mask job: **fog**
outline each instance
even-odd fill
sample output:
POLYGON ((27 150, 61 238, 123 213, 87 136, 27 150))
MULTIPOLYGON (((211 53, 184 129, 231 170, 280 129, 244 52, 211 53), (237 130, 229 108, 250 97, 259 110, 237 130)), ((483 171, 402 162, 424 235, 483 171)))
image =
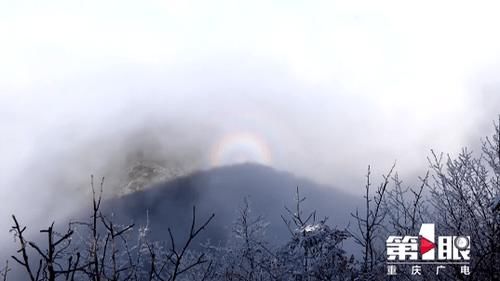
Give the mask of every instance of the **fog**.
POLYGON ((7 238, 11 212, 18 214, 26 221, 36 221, 42 224, 88 202, 89 175, 105 176, 110 190, 121 188, 131 165, 138 161, 151 161, 178 168, 181 173, 239 162, 254 161, 355 194, 361 193, 367 164, 375 165, 374 175, 379 176, 396 161, 398 170, 410 180, 425 171, 430 148, 453 153, 466 145, 476 146, 480 137, 489 134, 499 109, 499 86, 500 40, 496 34, 500 21, 497 15, 500 7, 493 1, 456 2, 452 1, 289 1, 165 1, 60 1, 0 3, 0 154, 0 199, 0 242, 7 238), (227 136, 235 136, 235 142, 221 148, 227 136))

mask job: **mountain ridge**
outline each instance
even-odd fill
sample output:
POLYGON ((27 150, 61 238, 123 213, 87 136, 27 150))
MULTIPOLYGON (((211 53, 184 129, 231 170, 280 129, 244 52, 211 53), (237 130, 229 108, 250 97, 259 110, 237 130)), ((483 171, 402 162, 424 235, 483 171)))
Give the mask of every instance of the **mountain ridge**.
POLYGON ((187 231, 191 216, 191 207, 196 206, 200 219, 214 212, 216 217, 209 227, 206 237, 220 242, 227 240, 231 231, 232 225, 238 214, 238 209, 242 204, 244 198, 248 197, 254 215, 261 215, 270 223, 268 230, 271 240, 279 241, 288 235, 286 227, 283 223, 280 215, 285 213, 284 209, 285 205, 292 206, 297 186, 303 196, 307 197, 304 206, 306 210, 317 210, 317 218, 329 217, 329 223, 340 228, 345 228, 348 224, 351 212, 355 209, 357 198, 332 187, 318 184, 308 179, 298 177, 288 172, 280 171, 270 167, 257 164, 246 163, 198 171, 163 182, 106 201, 103 207, 104 213, 113 213, 123 222, 133 222, 137 225, 151 225, 153 239, 164 240, 168 237, 166 232, 168 227, 172 228, 176 234, 181 235, 187 231))

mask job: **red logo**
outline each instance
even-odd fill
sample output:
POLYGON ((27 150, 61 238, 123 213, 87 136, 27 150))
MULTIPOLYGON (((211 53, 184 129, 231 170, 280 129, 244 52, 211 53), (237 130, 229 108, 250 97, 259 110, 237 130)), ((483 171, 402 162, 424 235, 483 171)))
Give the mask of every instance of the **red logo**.
POLYGON ((423 254, 424 254, 433 249, 436 247, 436 244, 430 241, 424 237, 420 237, 420 253, 423 254))

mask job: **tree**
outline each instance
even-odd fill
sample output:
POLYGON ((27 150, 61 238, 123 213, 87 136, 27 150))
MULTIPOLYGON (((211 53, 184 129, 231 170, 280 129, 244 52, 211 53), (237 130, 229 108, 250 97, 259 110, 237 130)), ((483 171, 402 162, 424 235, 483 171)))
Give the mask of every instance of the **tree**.
MULTIPOLYGON (((446 155, 433 152, 429 160, 432 172, 432 180, 428 184, 431 194, 430 203, 432 204, 433 210, 430 217, 439 225, 442 233, 453 233, 459 235, 470 235, 472 243, 471 263, 472 261, 471 280, 500 280, 500 230, 498 218, 498 211, 494 205, 500 193, 500 122, 495 124, 495 134, 491 137, 487 137, 482 143, 481 152, 477 155, 465 148, 461 152, 456 158, 446 155)), ((456 273, 451 276, 456 277, 456 273)))
POLYGON ((243 205, 239 208, 239 212, 232 229, 232 235, 224 247, 218 247, 211 245, 206 245, 207 251, 211 253, 211 258, 215 265, 212 269, 211 280, 239 280, 243 281, 270 280, 276 280, 271 264, 275 254, 269 248, 268 244, 265 240, 265 232, 268 224, 261 215, 253 215, 249 200, 246 196, 243 200, 243 205))
MULTIPOLYGON (((165 243, 148 241, 147 236, 149 225, 140 228, 133 237, 134 225, 119 225, 114 222, 114 217, 109 218, 100 212, 104 180, 101 181, 100 190, 95 191, 93 177, 91 183, 93 197, 90 220, 83 222, 70 222, 67 231, 61 234, 56 231, 53 223, 46 229, 40 231, 47 236, 47 243, 44 249, 39 243, 29 241, 25 236, 26 227, 21 225, 13 215, 14 225, 11 230, 19 245, 18 256, 11 256, 24 270, 30 281, 87 280, 97 281, 154 280, 169 281, 182 280, 184 275, 195 268, 207 262, 203 253, 198 254, 189 250, 193 242, 214 218, 214 213, 197 227, 196 209, 193 205, 191 226, 187 237, 183 243, 178 243, 169 228, 169 241, 165 243)), ((8 266, 1 276, 7 279, 8 266)))
POLYGON ((316 223, 316 212, 314 211, 305 217, 300 205, 307 199, 300 196, 299 189, 296 189, 295 208, 293 211, 286 207, 285 208, 291 219, 287 219, 284 215, 282 218, 291 234, 290 241, 284 246, 279 249, 276 255, 278 260, 277 264, 279 267, 281 280, 305 280, 309 281, 318 280, 351 280, 355 277, 354 257, 347 258, 345 251, 342 248, 342 242, 351 236, 346 230, 339 230, 332 228, 326 224, 328 217, 316 223))
POLYGON ((9 268, 8 259, 5 264, 4 268, 0 269, 0 280, 5 281, 7 280, 8 274, 11 269, 9 268))
POLYGON ((385 240, 384 226, 387 210, 384 206, 385 197, 395 165, 395 163, 386 175, 383 175, 383 180, 375 191, 374 195, 371 194, 372 183, 371 180, 371 168, 369 165, 366 177, 365 193, 364 197, 365 203, 365 212, 362 216, 358 209, 350 215, 355 219, 357 226, 357 231, 350 231, 354 241, 362 247, 363 257, 361 268, 364 278, 368 280, 373 278, 377 279, 381 272, 380 264, 384 261, 385 247, 381 246, 385 240))

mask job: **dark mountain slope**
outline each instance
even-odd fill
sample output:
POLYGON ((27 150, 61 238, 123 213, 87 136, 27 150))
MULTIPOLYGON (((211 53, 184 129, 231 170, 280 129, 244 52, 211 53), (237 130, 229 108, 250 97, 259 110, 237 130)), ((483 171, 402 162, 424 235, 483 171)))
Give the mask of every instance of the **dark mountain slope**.
POLYGON ((314 209, 318 210, 318 220, 328 215, 330 224, 342 228, 346 226, 350 218, 350 214, 355 208, 356 203, 359 199, 331 187, 318 185, 311 181, 297 177, 289 173, 281 172, 265 166, 250 164, 242 164, 198 172, 160 184, 150 188, 107 201, 103 209, 105 213, 114 213, 121 222, 133 222, 137 225, 145 225, 148 212, 151 230, 151 238, 155 240, 168 240, 167 227, 172 228, 177 236, 183 237, 188 230, 191 217, 191 209, 194 204, 197 208, 197 216, 200 223, 214 212, 216 216, 202 239, 209 238, 214 241, 225 240, 230 232, 232 225, 238 214, 238 208, 242 205, 245 195, 250 199, 253 215, 263 215, 269 223, 268 238, 276 242, 288 237, 288 231, 280 216, 285 213, 284 205, 292 207, 296 187, 299 186, 302 195, 307 197, 304 207, 306 211, 314 209))

